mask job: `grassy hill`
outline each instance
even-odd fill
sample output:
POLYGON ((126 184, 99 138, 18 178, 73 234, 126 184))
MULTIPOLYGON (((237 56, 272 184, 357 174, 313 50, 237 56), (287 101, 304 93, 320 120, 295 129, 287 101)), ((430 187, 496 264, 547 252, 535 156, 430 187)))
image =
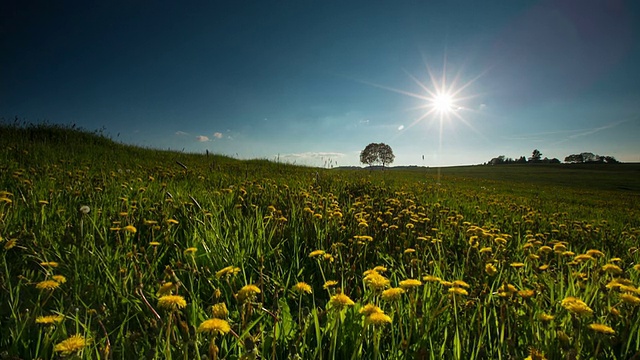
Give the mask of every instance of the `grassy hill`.
POLYGON ((640 210, 638 165, 570 166, 490 166, 372 171, 305 168, 261 160, 241 161, 229 157, 154 150, 118 144, 96 133, 52 125, 0 125, 0 337, 0 358, 187 358, 191 359, 316 358, 540 358, 594 357, 599 358, 630 358, 640 352, 640 251, 640 210))

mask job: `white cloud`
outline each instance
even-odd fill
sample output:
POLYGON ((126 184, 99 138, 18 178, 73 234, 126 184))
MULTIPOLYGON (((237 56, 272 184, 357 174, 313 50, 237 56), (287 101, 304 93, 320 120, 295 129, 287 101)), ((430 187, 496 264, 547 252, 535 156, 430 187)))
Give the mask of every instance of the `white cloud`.
POLYGON ((213 135, 213 137, 218 138, 216 139, 221 139, 223 136, 223 134, 219 132, 215 132, 213 135))
POLYGON ((200 135, 195 137, 198 142, 207 142, 211 140, 206 136, 200 135))
POLYGON ((400 125, 398 128, 399 131, 403 130, 405 128, 404 125, 400 125))
POLYGON ((188 135, 188 133, 186 132, 180 131, 178 131, 174 134, 180 136, 188 135))

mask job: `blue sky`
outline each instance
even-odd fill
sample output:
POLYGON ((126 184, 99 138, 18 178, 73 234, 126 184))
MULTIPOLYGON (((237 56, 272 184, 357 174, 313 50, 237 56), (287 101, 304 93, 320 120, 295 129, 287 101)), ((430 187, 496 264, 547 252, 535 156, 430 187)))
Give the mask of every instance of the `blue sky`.
POLYGON ((534 148, 551 158, 587 151, 640 163, 640 16, 640 5, 633 1, 550 0, 546 1, 227 1, 177 2, 173 1, 49 2, 10 0, 0 6, 0 117, 78 125, 90 130, 106 127, 106 133, 118 141, 155 148, 218 153, 240 158, 264 158, 308 165, 359 165, 359 152, 370 142, 385 142, 393 148, 397 165, 439 166, 483 163, 496 156, 529 156, 534 148), (445 88, 455 93, 452 111, 444 114, 432 110, 430 97, 441 87, 445 76, 445 88))

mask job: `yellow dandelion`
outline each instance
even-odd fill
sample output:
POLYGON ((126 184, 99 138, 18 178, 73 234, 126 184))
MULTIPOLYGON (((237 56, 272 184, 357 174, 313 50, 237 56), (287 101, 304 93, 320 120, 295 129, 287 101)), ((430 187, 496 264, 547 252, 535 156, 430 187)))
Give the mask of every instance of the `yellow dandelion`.
POLYGON ((609 309, 608 309, 611 314, 617 317, 621 316, 620 315, 620 314, 619 310, 614 307, 609 307, 609 309))
POLYGON ((474 235, 475 236, 471 236, 468 242, 470 247, 474 248, 477 248, 479 245, 478 236, 474 235))
POLYGON ((525 264, 521 262, 515 262, 510 264, 510 266, 513 268, 521 268, 525 266, 525 264))
POLYGON ((450 294, 463 295, 468 295, 468 293, 464 288, 458 287, 452 287, 448 289, 448 291, 450 294))
POLYGON ((453 286, 457 287, 468 288, 471 286, 463 280, 456 280, 454 281, 453 282, 453 286))
POLYGON ((342 293, 340 293, 332 296, 329 301, 332 307, 336 308, 336 309, 340 310, 348 306, 353 306, 355 303, 346 295, 342 293))
POLYGON ((635 296, 631 294, 621 294, 620 297, 621 300, 629 305, 638 306, 640 305, 640 298, 635 296))
POLYGON ((46 280, 36 284, 36 288, 37 288, 41 290, 53 290, 59 287, 60 285, 60 283, 56 281, 52 280, 46 280))
POLYGON ((377 272, 374 271, 365 276, 364 281, 372 288, 376 290, 379 290, 384 289, 389 286, 390 282, 388 279, 377 272))
POLYGON ((128 225, 124 227, 120 230, 130 233, 135 234, 137 231, 137 229, 132 225, 128 225))
POLYGON ((588 305, 581 300, 575 297, 568 297, 563 299, 561 303, 562 306, 569 311, 578 315, 592 315, 593 311, 588 305))
POLYGON ((235 275, 240 272, 240 267, 228 266, 224 268, 215 273, 216 278, 219 278, 223 276, 228 276, 235 275))
POLYGON ((161 243, 156 241, 152 241, 148 244, 151 246, 159 246, 160 244, 161 243))
POLYGON ((388 324, 392 322, 391 318, 387 315, 382 312, 376 312, 369 314, 365 319, 365 324, 370 325, 378 326, 388 324))
POLYGON ((620 267, 614 264, 604 264, 606 265, 602 266, 602 271, 606 272, 613 275, 618 275, 622 273, 623 271, 620 267))
POLYGON ((496 274, 497 273, 497 269, 493 264, 489 263, 488 262, 485 266, 485 271, 488 275, 492 276, 496 274))
POLYGON ((548 269, 549 267, 549 265, 548 264, 544 264, 540 266, 537 268, 541 271, 544 271, 548 269))
POLYGON ((161 297, 161 296, 170 295, 172 294, 172 291, 174 287, 174 284, 171 282, 165 282, 165 283, 161 285, 159 290, 157 291, 156 296, 161 297))
POLYGON ((16 246, 17 244, 18 239, 10 239, 4 244, 4 248, 5 250, 9 250, 16 246))
POLYGON ((65 316, 61 315, 49 315, 47 316, 40 316, 36 318, 36 323, 41 324, 48 325, 58 323, 63 321, 65 316))
POLYGON ((490 247, 484 247, 479 250, 480 253, 492 253, 492 248, 490 247))
POLYGON ((415 279, 405 279, 407 280, 400 281, 399 286, 400 284, 400 287, 406 290, 407 289, 415 288, 421 286, 422 284, 423 283, 419 280, 415 279))
POLYGON ((373 304, 368 304, 366 305, 360 309, 359 313, 365 316, 368 316, 372 314, 373 313, 382 313, 383 311, 382 309, 377 306, 373 304))
POLYGON ((261 292, 260 288, 255 285, 250 284, 252 285, 246 285, 240 289, 237 295, 238 299, 241 301, 243 301, 253 297, 257 294, 261 293, 261 292))
POLYGON ((399 300, 401 296, 405 291, 404 289, 400 288, 391 288, 382 292, 381 296, 383 300, 388 301, 390 301, 399 300))
POLYGON ((453 286, 453 282, 444 280, 440 280, 439 282, 442 286, 447 287, 451 287, 453 286))
POLYGON ((438 282, 442 281, 442 279, 438 277, 431 275, 426 275, 424 276, 423 276, 422 280, 428 282, 438 282))
POLYGON ((313 250, 309 255, 309 257, 313 258, 318 256, 326 254, 324 250, 313 250))
POLYGON ((635 264, 633 267, 634 270, 640 272, 640 264, 635 264))
POLYGON ((59 263, 57 262, 51 261, 49 262, 41 262, 40 265, 46 267, 52 267, 54 268, 59 266, 59 263))
POLYGON ((590 328, 590 329, 599 333, 610 335, 614 335, 616 331, 612 328, 606 325, 597 323, 593 323, 587 326, 590 328))
POLYGON ((231 330, 230 324, 225 320, 218 318, 214 318, 212 319, 206 320, 202 323, 200 325, 197 330, 199 332, 204 332, 209 333, 213 335, 223 335, 227 333, 231 330))
POLYGON ((375 267, 374 266, 373 271, 380 273, 383 273, 387 271, 388 269, 385 267, 380 265, 375 267))
POLYGON ((55 275, 51 277, 53 278, 52 279, 57 282, 61 284, 66 283, 67 280, 65 276, 61 275, 55 275))
POLYGON ((523 298, 529 298, 534 296, 535 295, 535 291, 533 290, 520 290, 519 292, 518 290, 518 295, 523 298))
POLYGON ((594 257, 604 257, 605 255, 602 251, 595 249, 591 249, 587 251, 586 254, 591 256, 594 257))
POLYGON ((543 254, 547 254, 553 251, 553 249, 549 246, 548 246, 544 245, 546 246, 542 246, 538 249, 538 253, 543 254))
POLYGON ((164 222, 166 222, 166 224, 173 225, 178 224, 180 223, 176 220, 171 218, 172 219, 168 219, 164 222))
POLYGON ((408 248, 404 250, 404 254, 416 253, 415 252, 416 250, 412 248, 408 248))
POLYGON ((160 297, 158 301, 158 306, 167 309, 175 310, 177 309, 186 307, 187 304, 185 299, 179 295, 166 295, 160 297))
POLYGON ((192 255, 196 253, 197 252, 197 248, 195 247, 190 247, 184 250, 184 255, 192 255))
POLYGON ((310 294, 312 293, 312 289, 310 285, 304 282, 298 282, 297 284, 293 286, 293 290, 299 293, 299 294, 303 294, 305 293, 310 294))
POLYGON ((329 262, 333 262, 334 261, 334 257, 330 254, 326 253, 323 256, 324 260, 329 262))
POLYGON ((76 352, 83 349, 88 343, 87 339, 80 335, 76 334, 61 342, 54 346, 54 352, 61 352, 64 354, 68 354, 76 352))
POLYGON ((334 286, 338 284, 338 282, 334 280, 328 280, 323 284, 323 288, 326 289, 327 289, 334 286))
POLYGON ((214 318, 225 319, 227 318, 229 313, 227 307, 225 303, 221 302, 221 303, 214 304, 212 307, 212 313, 214 318))
POLYGON ((549 322, 553 320, 556 317, 543 312, 538 315, 538 319, 543 322, 549 322))

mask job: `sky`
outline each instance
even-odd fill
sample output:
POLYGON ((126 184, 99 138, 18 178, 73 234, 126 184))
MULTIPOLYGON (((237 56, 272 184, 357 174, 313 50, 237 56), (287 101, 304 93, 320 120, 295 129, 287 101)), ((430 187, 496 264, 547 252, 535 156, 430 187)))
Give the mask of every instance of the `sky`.
POLYGON ((583 152, 613 156, 622 161, 640 163, 640 2, 619 0, 465 1, 461 0, 273 1, 41 1, 9 0, 0 3, 0 118, 74 125, 90 130, 101 129, 116 141, 145 147, 202 153, 207 151, 246 160, 256 158, 313 166, 359 166, 359 153, 371 142, 389 144, 395 155, 394 165, 447 166, 484 163, 497 156, 528 157, 538 148, 544 157, 563 159, 568 155, 583 152))

